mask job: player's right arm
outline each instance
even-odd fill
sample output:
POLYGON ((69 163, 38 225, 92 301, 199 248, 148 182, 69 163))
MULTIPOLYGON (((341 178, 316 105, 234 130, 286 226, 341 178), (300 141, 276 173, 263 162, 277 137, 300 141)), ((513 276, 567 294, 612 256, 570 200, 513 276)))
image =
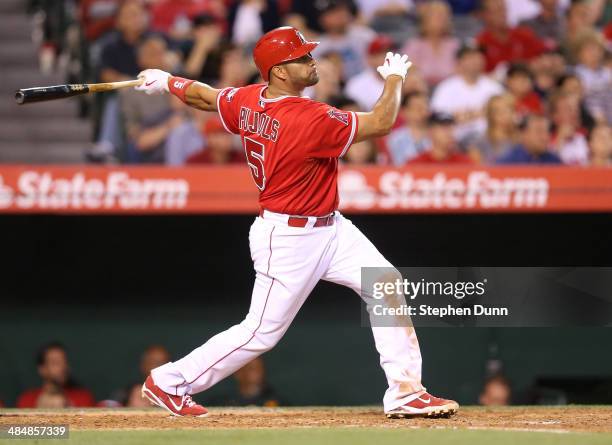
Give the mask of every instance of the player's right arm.
POLYGON ((371 112, 363 112, 357 113, 359 124, 355 142, 363 141, 370 138, 384 136, 390 132, 397 118, 401 103, 401 94, 403 82, 411 64, 406 55, 394 54, 390 52, 386 55, 385 62, 377 70, 385 80, 384 90, 371 112))
POLYGON ((148 94, 161 94, 171 92, 190 106, 205 111, 218 111, 217 104, 217 98, 221 90, 213 88, 206 84, 190 80, 172 76, 168 73, 161 70, 153 69, 149 69, 139 73, 138 78, 143 79, 143 83, 135 88, 148 94))

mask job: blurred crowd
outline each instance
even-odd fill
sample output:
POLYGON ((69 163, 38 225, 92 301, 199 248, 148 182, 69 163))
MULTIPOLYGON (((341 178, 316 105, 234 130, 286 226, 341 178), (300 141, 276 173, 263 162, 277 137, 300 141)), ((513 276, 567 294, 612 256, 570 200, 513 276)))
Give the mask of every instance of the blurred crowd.
MULTIPOLYGON (((42 345, 35 357, 35 363, 40 383, 39 386, 27 389, 18 396, 14 407, 21 408, 56 409, 75 407, 120 407, 143 408, 152 406, 141 394, 142 384, 152 370, 172 360, 171 354, 164 346, 157 344, 150 345, 142 352, 138 366, 138 378, 133 381, 126 380, 124 385, 114 389, 104 397, 96 398, 91 390, 80 384, 73 374, 69 355, 65 346, 57 341, 42 345)), ((206 404, 212 406, 255 406, 274 407, 287 404, 286 400, 281 399, 268 379, 265 362, 262 357, 258 357, 233 374, 233 388, 212 396, 207 395, 206 404)), ((495 372, 487 372, 478 399, 478 404, 485 406, 523 405, 566 404, 568 399, 563 391, 558 391, 551 397, 551 388, 543 388, 535 384, 523 390, 523 394, 515 394, 510 380, 499 370, 495 372)), ((0 396, 0 407, 5 407, 0 396)))
MULTIPOLYGON (((78 383, 73 376, 67 351, 62 343, 53 342, 42 346, 36 355, 36 365, 41 384, 37 387, 28 389, 18 396, 16 408, 31 408, 52 409, 72 407, 150 407, 149 402, 141 396, 142 384, 152 369, 171 361, 170 352, 162 345, 151 345, 144 350, 140 359, 140 379, 136 382, 128 383, 109 394, 107 398, 96 400, 92 392, 78 383)), ((214 400, 208 400, 208 404, 230 406, 263 406, 272 407, 280 405, 274 389, 267 383, 265 365, 262 358, 258 357, 239 370, 234 375, 235 387, 233 392, 214 400)), ((0 399, 0 407, 4 406, 0 399)))
MULTIPOLYGON (((383 82, 376 71, 388 51, 407 53, 414 64, 406 80, 400 115, 392 132, 384 138, 355 144, 348 152, 344 163, 402 166, 408 164, 524 164, 611 165, 612 154, 612 0, 157 0, 31 0, 31 12, 41 19, 41 67, 47 71, 63 66, 72 82, 133 80, 142 69, 157 68, 210 84, 217 88, 262 82, 250 56, 254 44, 266 31, 282 25, 295 26, 309 39, 321 42, 313 54, 317 58, 320 83, 304 91, 307 96, 345 110, 370 111, 382 90, 383 82)), ((97 95, 92 102, 82 102, 82 114, 95 122, 95 138, 87 154, 89 161, 102 163, 227 164, 244 161, 239 139, 226 133, 215 114, 192 110, 170 95, 151 97, 125 89, 116 95, 97 95)))

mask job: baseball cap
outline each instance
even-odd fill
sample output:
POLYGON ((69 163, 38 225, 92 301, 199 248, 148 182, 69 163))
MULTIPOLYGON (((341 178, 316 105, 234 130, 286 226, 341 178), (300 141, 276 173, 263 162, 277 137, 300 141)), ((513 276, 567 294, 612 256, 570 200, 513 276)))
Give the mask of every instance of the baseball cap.
POLYGON ((379 35, 373 39, 370 43, 368 47, 368 54, 371 55, 383 52, 386 52, 390 50, 394 47, 394 42, 388 37, 383 35, 379 35))
POLYGON ((428 121, 428 125, 451 125, 455 124, 455 119, 451 114, 440 112, 434 112, 429 115, 428 121))

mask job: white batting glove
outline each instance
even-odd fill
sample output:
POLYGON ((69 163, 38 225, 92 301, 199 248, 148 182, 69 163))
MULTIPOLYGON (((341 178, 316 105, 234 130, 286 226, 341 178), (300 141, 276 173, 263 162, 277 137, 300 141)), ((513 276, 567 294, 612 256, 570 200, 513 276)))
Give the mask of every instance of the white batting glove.
POLYGON ((168 81, 171 74, 158 69, 147 69, 138 74, 138 78, 143 80, 143 84, 134 88, 138 91, 142 91, 149 95, 158 94, 163 94, 169 92, 168 81))
POLYGON ((385 60, 383 64, 377 68, 378 73, 386 80, 390 75, 397 75, 401 76, 404 80, 410 67, 412 66, 412 62, 409 61, 407 55, 401 55, 397 53, 388 52, 386 55, 385 60))

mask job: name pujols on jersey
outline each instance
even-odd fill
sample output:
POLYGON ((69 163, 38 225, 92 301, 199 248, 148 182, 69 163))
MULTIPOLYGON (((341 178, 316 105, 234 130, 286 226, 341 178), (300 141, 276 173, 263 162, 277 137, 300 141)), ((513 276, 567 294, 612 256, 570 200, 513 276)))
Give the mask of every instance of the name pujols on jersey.
POLYGON ((251 133, 260 135, 262 138, 276 142, 280 128, 280 122, 276 119, 272 118, 263 112, 254 111, 246 106, 241 106, 239 117, 239 129, 251 133))

